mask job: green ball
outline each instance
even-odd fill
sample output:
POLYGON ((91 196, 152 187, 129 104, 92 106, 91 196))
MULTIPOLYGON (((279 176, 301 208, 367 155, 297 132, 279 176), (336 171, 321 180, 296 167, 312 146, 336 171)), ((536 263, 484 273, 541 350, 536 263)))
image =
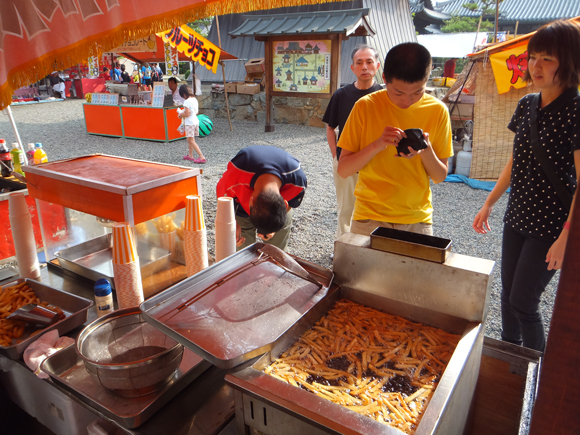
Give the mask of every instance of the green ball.
POLYGON ((199 121, 199 136, 202 137, 208 136, 212 131, 213 127, 213 122, 207 115, 201 114, 197 116, 199 121))

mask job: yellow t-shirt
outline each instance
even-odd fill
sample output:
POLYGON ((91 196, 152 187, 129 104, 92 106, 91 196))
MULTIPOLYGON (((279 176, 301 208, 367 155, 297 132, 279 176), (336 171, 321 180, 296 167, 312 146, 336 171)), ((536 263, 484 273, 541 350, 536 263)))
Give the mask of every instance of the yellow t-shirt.
MULTIPOLYGON (((428 176, 419 156, 409 159, 397 157, 396 146, 389 146, 377 155, 359 172, 359 178, 355 191, 356 198, 353 219, 360 220, 369 219, 400 224, 432 223, 432 214, 431 193, 428 176)), ((449 115, 446 106, 436 98, 425 94, 420 101, 406 109, 401 109, 390 101, 386 89, 368 95, 358 100, 351 112, 337 146, 352 152, 358 152, 380 137, 387 125, 404 129, 419 128, 428 133, 434 151, 438 158, 443 159, 453 155, 452 138, 449 115)))

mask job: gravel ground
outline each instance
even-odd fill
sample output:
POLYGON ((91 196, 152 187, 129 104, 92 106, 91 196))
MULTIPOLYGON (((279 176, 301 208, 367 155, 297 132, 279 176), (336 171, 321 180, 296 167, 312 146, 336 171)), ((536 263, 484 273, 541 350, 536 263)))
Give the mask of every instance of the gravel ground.
MULTIPOLYGON (((203 206, 207 224, 210 250, 213 249, 213 224, 216 204, 215 187, 228 162, 241 148, 251 145, 273 145, 286 150, 300 160, 308 178, 308 188, 302 206, 295 210, 293 227, 288 252, 324 267, 330 267, 336 225, 335 192, 332 177, 332 164, 323 129, 292 125, 276 125, 276 132, 265 134, 263 125, 250 122, 232 121, 233 133, 229 128, 227 120, 215 119, 213 134, 198 141, 209 163, 198 166, 181 158, 187 153, 187 141, 181 140, 168 144, 144 141, 93 136, 86 133, 81 100, 68 100, 61 102, 16 106, 12 109, 23 143, 42 142, 50 161, 95 153, 101 153, 187 166, 203 168, 202 182, 204 198, 203 206)), ((484 236, 476 234, 471 227, 472 220, 487 196, 487 192, 473 189, 461 183, 443 183, 433 186, 434 232, 436 236, 452 239, 454 252, 497 261, 485 334, 498 339, 501 331, 500 298, 501 221, 507 202, 506 194, 497 204, 491 219, 492 232, 484 236)), ((559 274, 556 275, 542 298, 541 306, 547 330, 549 325, 559 274)), ((0 116, 0 136, 10 143, 15 140, 8 118, 0 116)))

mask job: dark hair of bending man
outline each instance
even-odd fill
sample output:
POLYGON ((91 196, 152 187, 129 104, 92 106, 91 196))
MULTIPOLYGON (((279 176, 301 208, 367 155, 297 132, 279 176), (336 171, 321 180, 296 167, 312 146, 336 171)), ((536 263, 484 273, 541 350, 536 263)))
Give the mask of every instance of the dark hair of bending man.
POLYGON ((287 203, 277 191, 273 190, 263 190, 258 193, 250 207, 250 220, 257 230, 258 234, 267 235, 277 232, 284 227, 286 221, 286 217, 288 209, 287 203))

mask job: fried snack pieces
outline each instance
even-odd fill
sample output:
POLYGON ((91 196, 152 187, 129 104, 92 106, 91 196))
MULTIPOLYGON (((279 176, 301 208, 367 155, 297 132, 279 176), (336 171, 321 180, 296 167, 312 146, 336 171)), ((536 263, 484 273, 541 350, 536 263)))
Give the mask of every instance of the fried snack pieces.
POLYGON ((347 300, 341 300, 296 342, 264 371, 270 375, 381 422, 397 428, 409 434, 413 433, 423 414, 460 337, 435 328, 412 322, 397 316, 390 315, 347 300))
MULTIPOLYGON (((11 314, 19 308, 25 305, 33 303, 40 305, 59 314, 61 320, 66 317, 64 312, 57 307, 52 306, 47 303, 40 300, 25 281, 16 285, 4 288, 0 287, 0 346, 6 347, 12 345, 12 340, 20 338, 24 332, 26 323, 19 320, 5 319, 11 314)), ((32 334, 33 335, 43 330, 40 329, 32 334)))
POLYGON ((171 214, 164 215, 154 220, 153 219, 153 223, 159 233, 169 233, 174 231, 177 229, 177 225, 174 223, 175 213, 169 213, 171 214))

